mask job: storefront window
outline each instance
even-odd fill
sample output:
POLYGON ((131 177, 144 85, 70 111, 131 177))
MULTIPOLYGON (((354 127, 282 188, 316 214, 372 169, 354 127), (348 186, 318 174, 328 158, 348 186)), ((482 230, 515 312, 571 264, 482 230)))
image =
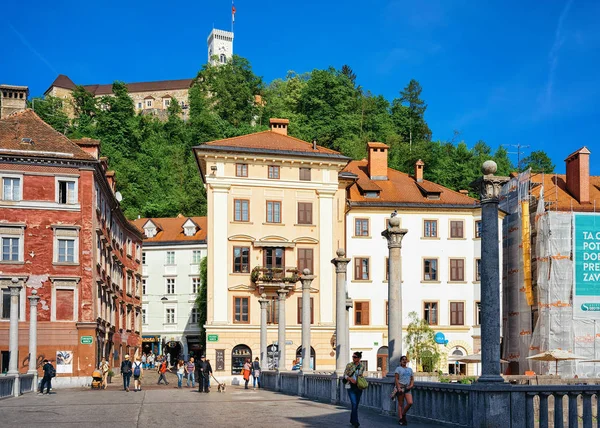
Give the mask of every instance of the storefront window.
POLYGON ((249 347, 245 345, 238 345, 232 349, 232 375, 238 375, 242 374, 242 370, 246 359, 252 360, 252 353, 249 347))

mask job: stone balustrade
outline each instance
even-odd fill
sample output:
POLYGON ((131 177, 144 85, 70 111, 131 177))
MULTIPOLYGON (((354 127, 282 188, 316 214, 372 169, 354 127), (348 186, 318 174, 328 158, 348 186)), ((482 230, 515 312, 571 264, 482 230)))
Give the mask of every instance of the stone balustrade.
POLYGON ((22 394, 30 392, 34 392, 36 388, 36 385, 34 385, 34 381, 35 375, 33 374, 21 374, 20 377, 20 394, 22 394))
MULTIPOLYGON (((599 426, 598 409, 598 398, 600 394, 600 385, 591 384, 585 385, 514 385, 507 383, 479 383, 471 384, 428 382, 416 382, 413 391, 414 404, 408 414, 412 420, 454 427, 480 427, 486 411, 482 403, 490 394, 496 396, 499 402, 509 403, 508 407, 497 405, 498 419, 508 419, 507 427, 533 427, 546 428, 577 427, 580 421, 583 427, 599 426)), ((313 400, 324 401, 351 406, 341 377, 336 377, 334 373, 314 373, 263 371, 261 375, 262 384, 265 389, 274 390, 293 395, 300 395, 313 400)), ((360 406, 391 415, 395 415, 397 403, 391 400, 390 395, 393 388, 393 378, 368 378, 369 386, 362 394, 360 406)))
POLYGON ((13 396, 13 389, 15 380, 15 376, 0 376, 0 398, 11 397, 13 396))

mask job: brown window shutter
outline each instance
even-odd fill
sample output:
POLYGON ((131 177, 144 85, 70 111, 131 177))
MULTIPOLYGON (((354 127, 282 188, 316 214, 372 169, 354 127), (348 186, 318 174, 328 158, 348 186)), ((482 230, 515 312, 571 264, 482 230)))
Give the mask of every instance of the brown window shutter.
POLYGON ((300 324, 302 323, 302 297, 298 297, 297 300, 297 323, 300 324))
POLYGON ((312 203, 306 203, 305 206, 305 212, 306 220, 307 224, 313 224, 312 215, 312 203))
POLYGON ((300 224, 304 224, 305 222, 305 217, 304 204, 302 203, 298 203, 298 223, 300 224))
POLYGON ((362 305, 363 311, 362 309, 363 314, 362 325, 368 325, 370 324, 369 307, 369 302, 363 302, 362 305))

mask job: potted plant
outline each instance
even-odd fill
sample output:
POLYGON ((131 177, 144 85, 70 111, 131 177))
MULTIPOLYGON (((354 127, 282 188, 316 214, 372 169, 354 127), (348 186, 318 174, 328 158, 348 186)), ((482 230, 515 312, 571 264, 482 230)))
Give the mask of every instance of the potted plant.
POLYGON ((107 374, 107 383, 112 383, 112 376, 114 376, 114 373, 112 369, 109 369, 108 373, 107 374))

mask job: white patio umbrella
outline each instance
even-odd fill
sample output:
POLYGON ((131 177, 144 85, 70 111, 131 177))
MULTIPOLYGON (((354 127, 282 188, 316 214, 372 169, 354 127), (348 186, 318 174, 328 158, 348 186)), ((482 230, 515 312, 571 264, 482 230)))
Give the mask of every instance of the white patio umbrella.
POLYGON ((568 351, 559 349, 554 349, 542 353, 527 357, 527 359, 531 359, 537 361, 555 361, 555 366, 556 376, 558 373, 558 362, 568 360, 583 360, 586 358, 574 354, 568 351))

